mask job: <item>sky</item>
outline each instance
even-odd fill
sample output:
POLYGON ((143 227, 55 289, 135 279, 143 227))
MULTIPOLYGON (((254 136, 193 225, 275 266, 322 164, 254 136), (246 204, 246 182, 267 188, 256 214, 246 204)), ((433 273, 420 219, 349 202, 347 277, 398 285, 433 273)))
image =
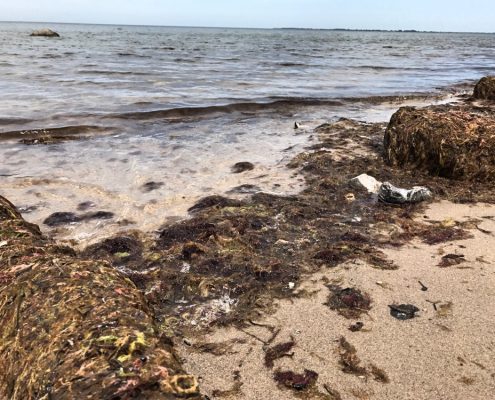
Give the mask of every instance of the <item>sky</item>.
POLYGON ((378 29, 396 30, 401 29, 472 32, 495 32, 495 0, 42 0, 0 0, 0 21, 27 21, 151 25, 274 28, 281 27, 320 28, 378 29))

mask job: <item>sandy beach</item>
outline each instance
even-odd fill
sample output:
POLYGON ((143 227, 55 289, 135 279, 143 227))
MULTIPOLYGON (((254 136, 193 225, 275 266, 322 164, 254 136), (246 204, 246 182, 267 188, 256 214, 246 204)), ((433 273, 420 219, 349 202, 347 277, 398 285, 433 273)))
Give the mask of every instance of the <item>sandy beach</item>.
POLYGON ((475 218, 483 222, 478 225, 485 233, 475 228, 469 231, 473 238, 431 246, 415 241, 402 248, 385 250, 387 257, 399 266, 399 270, 389 271, 378 270, 359 260, 350 261, 331 269, 308 276, 294 290, 295 294, 305 291, 308 296, 278 302, 275 314, 255 320, 255 324, 242 329, 226 328, 216 329, 192 345, 205 349, 205 342, 223 349, 218 353, 195 351, 182 343, 179 349, 188 371, 200 377, 203 389, 212 398, 245 399, 286 399, 309 398, 334 399, 488 399, 495 390, 495 371, 493 367, 495 324, 492 320, 495 282, 494 257, 495 206, 486 204, 462 205, 445 202, 435 202, 428 206, 423 215, 430 221, 466 221, 475 218), (325 305, 329 296, 328 283, 355 288, 367 293, 372 301, 371 309, 358 318, 346 318, 325 305), (277 385, 273 378, 275 370, 291 370, 301 373, 306 369, 318 372, 317 390, 310 395, 291 391, 277 385), (338 341, 343 337, 354 346, 365 372, 346 373, 341 361, 342 349, 338 341), (273 345, 295 341, 289 356, 277 360, 271 369, 265 365, 266 349, 273 345), (414 320, 398 321, 390 315, 389 304, 415 304, 420 310, 414 320), (466 262, 445 268, 438 267, 443 254, 463 254, 466 262), (380 381, 369 372, 373 365, 383 370, 386 381, 380 381), (364 325, 360 332, 351 332, 348 327, 360 320, 364 325), (420 282, 429 289, 422 292, 420 282), (332 396, 325 388, 336 391, 332 396))
POLYGON ((59 36, 47 32, 19 35, 24 26, 0 22, 0 31, 16 36, 12 44, 5 33, 0 39, 8 57, 0 66, 7 73, 0 139, 0 376, 0 400, 105 399, 278 400, 304 399, 327 400, 485 400, 495 394, 495 152, 495 78, 474 79, 490 71, 492 40, 489 34, 461 34, 406 31, 344 31, 98 26, 58 25, 59 36), (45 54, 37 59, 40 76, 31 75, 33 52, 45 54), (19 86, 37 84, 29 96, 19 96, 19 86))

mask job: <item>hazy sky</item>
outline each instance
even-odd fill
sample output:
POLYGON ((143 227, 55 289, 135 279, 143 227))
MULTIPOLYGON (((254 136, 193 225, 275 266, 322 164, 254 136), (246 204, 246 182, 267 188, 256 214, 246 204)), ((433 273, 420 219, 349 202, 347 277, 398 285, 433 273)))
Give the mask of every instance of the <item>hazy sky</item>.
POLYGON ((495 32, 495 0, 41 0, 0 0, 0 21, 15 21, 72 22, 122 24, 207 26, 252 27, 301 27, 316 28, 401 29, 495 32))

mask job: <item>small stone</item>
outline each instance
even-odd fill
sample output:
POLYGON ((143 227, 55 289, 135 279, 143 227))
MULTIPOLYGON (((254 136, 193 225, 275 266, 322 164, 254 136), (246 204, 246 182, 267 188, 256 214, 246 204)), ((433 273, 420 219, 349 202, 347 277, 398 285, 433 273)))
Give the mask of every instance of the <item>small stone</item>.
POLYGON ((234 164, 231 169, 233 173, 241 173, 247 171, 253 170, 254 169, 254 165, 252 163, 248 162, 239 162, 235 164, 234 164))
POLYGON ((362 174, 352 179, 351 178, 350 183, 354 188, 367 190, 370 194, 371 193, 377 194, 379 190, 382 183, 371 176, 366 174, 362 174))

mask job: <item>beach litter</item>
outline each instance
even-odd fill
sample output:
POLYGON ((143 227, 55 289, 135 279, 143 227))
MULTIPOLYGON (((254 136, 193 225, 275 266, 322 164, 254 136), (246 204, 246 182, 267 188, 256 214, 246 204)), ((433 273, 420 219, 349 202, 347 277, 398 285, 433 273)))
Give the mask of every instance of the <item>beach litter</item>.
POLYGON ((389 305, 390 311, 390 315, 397 319, 402 320, 406 320, 411 319, 415 317, 417 312, 420 311, 417 307, 411 304, 402 304, 398 305, 392 304, 394 305, 389 305))
POLYGON ((380 187, 378 194, 378 198, 381 202, 388 203, 397 204, 414 203, 418 203, 432 198, 432 193, 428 188, 420 186, 416 186, 411 189, 407 189, 399 188, 394 186, 388 182, 384 182, 380 187))

